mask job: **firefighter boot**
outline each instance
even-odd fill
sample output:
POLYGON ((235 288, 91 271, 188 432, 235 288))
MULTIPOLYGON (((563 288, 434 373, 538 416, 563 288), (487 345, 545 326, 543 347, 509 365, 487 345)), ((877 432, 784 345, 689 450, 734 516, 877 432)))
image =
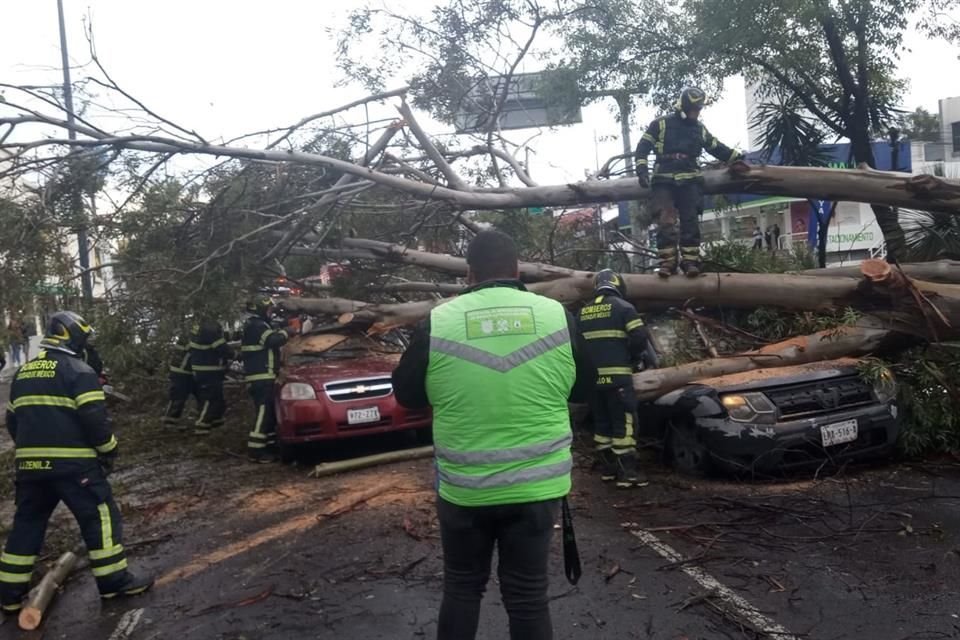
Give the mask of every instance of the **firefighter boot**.
POLYGON ((701 274, 702 270, 699 247, 683 247, 681 251, 681 269, 687 277, 693 278, 697 277, 701 274))
POLYGON ((596 461, 601 471, 601 481, 608 482, 615 480, 617 473, 617 466, 616 457, 612 450, 609 448, 599 449, 596 452, 596 461))
POLYGON ((127 570, 124 580, 116 587, 107 592, 101 593, 101 599, 111 599, 121 597, 140 595, 148 590, 153 586, 155 578, 152 576, 138 576, 128 571, 127 570))
POLYGON ((617 468, 616 475, 616 487, 621 488, 630 488, 647 486, 649 484, 646 479, 643 473, 638 470, 638 463, 635 451, 615 456, 617 468))
POLYGON ((675 248, 665 248, 659 250, 659 262, 655 273, 662 278, 668 278, 676 273, 677 265, 677 253, 675 248))

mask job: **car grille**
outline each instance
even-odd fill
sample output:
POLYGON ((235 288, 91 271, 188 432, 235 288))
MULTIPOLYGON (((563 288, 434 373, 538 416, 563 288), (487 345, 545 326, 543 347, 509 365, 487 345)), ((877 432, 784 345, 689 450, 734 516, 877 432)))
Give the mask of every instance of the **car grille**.
POLYGON ((815 383, 765 390, 765 394, 779 409, 781 419, 794 419, 867 405, 874 402, 874 396, 870 385, 857 376, 843 377, 815 383))
POLYGON ((333 402, 342 402, 383 397, 392 394, 392 382, 390 377, 380 377, 376 378, 357 379, 324 384, 325 393, 333 402))

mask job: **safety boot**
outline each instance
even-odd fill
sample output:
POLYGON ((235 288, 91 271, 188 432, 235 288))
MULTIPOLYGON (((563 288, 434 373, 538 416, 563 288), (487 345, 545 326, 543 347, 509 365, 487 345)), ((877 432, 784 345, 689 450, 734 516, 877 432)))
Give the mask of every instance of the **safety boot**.
POLYGON ((686 276, 692 278, 698 277, 702 271, 699 247, 683 247, 681 251, 681 262, 680 267, 686 276))
POLYGON ((148 590, 153 586, 155 579, 153 576, 138 576, 131 572, 127 571, 124 579, 117 588, 101 593, 101 598, 106 600, 121 597, 140 595, 148 590))
POLYGON ((677 265, 677 253, 675 248, 659 249, 659 261, 658 266, 655 271, 657 275, 663 278, 668 278, 676 273, 677 265))
POLYGON ((617 468, 616 473, 616 487, 625 489, 630 488, 647 486, 648 483, 644 474, 638 470, 638 463, 635 451, 624 454, 615 456, 617 468))
POLYGON ((615 480, 617 475, 617 467, 616 456, 610 448, 605 448, 596 450, 596 460, 601 472, 601 481, 608 482, 615 480))

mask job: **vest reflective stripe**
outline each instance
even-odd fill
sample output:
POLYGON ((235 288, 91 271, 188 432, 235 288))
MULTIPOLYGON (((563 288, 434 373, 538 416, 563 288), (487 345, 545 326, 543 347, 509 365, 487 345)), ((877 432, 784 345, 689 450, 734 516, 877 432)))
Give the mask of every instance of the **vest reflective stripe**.
POLYGON ((29 583, 32 577, 32 573, 13 573, 2 571, 0 571, 0 582, 14 584, 29 583))
POLYGON ((221 365, 192 365, 193 372, 219 372, 225 370, 225 366, 221 365))
POLYGON ((448 355, 504 373, 530 361, 558 347, 570 342, 569 330, 565 328, 537 340, 505 356, 499 356, 465 344, 433 336, 430 345, 431 351, 448 355))
POLYGON ((183 368, 172 366, 170 366, 169 369, 170 372, 175 373, 188 375, 192 373, 190 370, 187 370, 183 368))
POLYGON ((625 331, 617 330, 598 330, 596 331, 589 331, 582 334, 583 338, 587 340, 600 339, 623 339, 627 337, 627 333, 625 331))
POLYGON ((97 458, 97 453, 93 448, 73 447, 28 447, 24 448, 17 448, 15 452, 15 458, 97 458))
POLYGON ((626 324, 626 331, 631 331, 634 329, 644 326, 643 320, 638 318, 634 320, 630 321, 626 324))
POLYGON ((247 382, 250 382, 266 380, 275 380, 277 376, 273 373, 265 373, 261 374, 256 374, 245 376, 244 380, 247 382))
POLYGON ((72 398, 60 396, 32 395, 30 396, 23 396, 16 399, 11 405, 14 410, 27 406, 45 406, 62 407, 72 409, 77 409, 77 402, 72 398))
POLYGON ((572 443, 572 433, 554 441, 505 449, 481 451, 460 452, 444 447, 435 447, 435 453, 438 459, 457 464, 487 464, 516 462, 557 452, 569 447, 572 443))
POLYGON ((486 475, 480 475, 474 476, 450 472, 438 466, 438 474, 441 480, 456 486, 471 489, 486 489, 508 487, 523 483, 560 478, 569 475, 572 470, 572 458, 568 458, 560 462, 539 467, 525 468, 514 471, 507 471, 486 475))

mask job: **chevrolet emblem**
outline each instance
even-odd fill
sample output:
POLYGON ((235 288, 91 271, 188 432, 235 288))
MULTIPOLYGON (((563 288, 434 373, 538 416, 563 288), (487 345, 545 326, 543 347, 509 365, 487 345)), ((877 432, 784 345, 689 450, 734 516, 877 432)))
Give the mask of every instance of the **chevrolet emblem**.
POLYGON ((356 393, 361 394, 365 393, 367 389, 367 387, 363 385, 359 385, 355 387, 354 387, 353 391, 356 393))

